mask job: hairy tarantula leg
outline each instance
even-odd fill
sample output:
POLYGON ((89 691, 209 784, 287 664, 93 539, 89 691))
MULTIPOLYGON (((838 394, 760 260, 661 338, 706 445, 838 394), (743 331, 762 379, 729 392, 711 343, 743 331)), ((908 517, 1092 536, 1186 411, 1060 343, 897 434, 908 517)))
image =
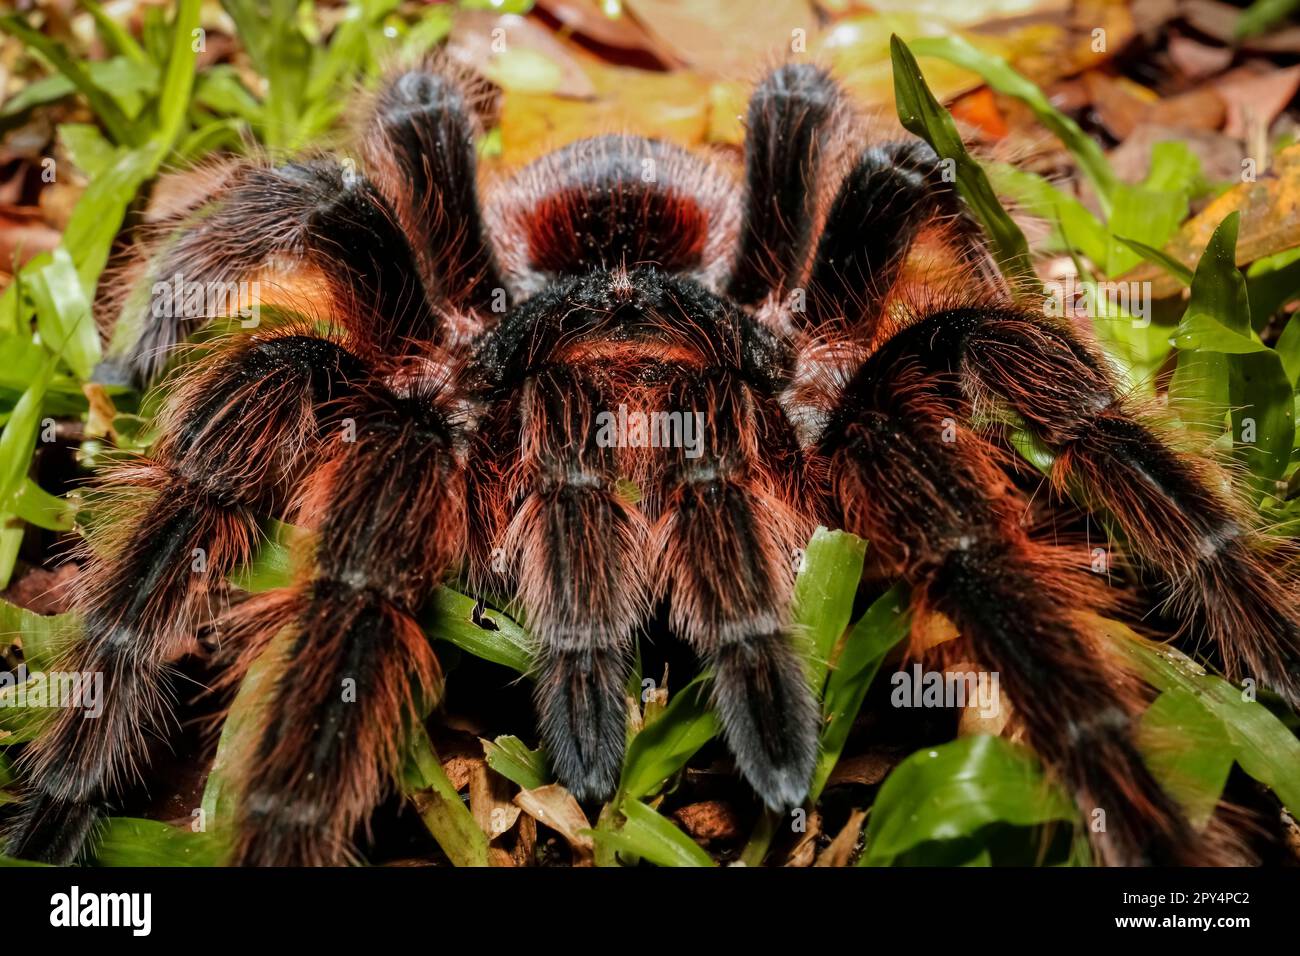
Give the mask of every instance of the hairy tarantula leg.
POLYGON ((783 534, 776 517, 787 509, 783 502, 741 480, 702 476, 682 483, 667 502, 665 517, 658 529, 662 587, 671 592, 671 621, 674 632, 685 636, 715 668, 713 696, 725 738, 744 777, 769 807, 778 812, 800 805, 806 796, 816 757, 819 712, 791 636, 787 611, 792 585, 792 555, 800 539, 783 534))
POLYGON ((786 498, 777 492, 783 480, 755 463, 754 435, 773 435, 772 421, 761 421, 756 396, 737 379, 726 375, 692 390, 698 398, 681 402, 682 407, 706 408, 712 446, 706 456, 680 459, 671 478, 663 513, 655 529, 659 594, 670 597, 670 622, 675 633, 684 637, 715 667, 713 697, 726 740, 743 775, 771 810, 782 811, 799 805, 806 796, 816 757, 820 712, 794 644, 788 613, 794 578, 794 556, 810 530, 786 498))
POLYGON ((941 160, 929 145, 919 140, 888 143, 865 150, 842 183, 828 213, 813 262, 807 290, 807 326, 814 329, 828 322, 841 321, 868 337, 874 332, 881 310, 920 231, 941 221, 947 226, 962 255, 996 285, 1002 285, 1000 274, 985 248, 978 228, 952 184, 944 179, 941 160))
POLYGON ((314 558, 310 572, 288 594, 270 598, 270 605, 233 618, 233 631, 249 636, 251 646, 266 646, 287 622, 286 644, 269 646, 278 655, 275 686, 265 710, 248 778, 242 783, 232 862, 243 865, 311 865, 344 863, 351 858, 351 838, 400 772, 406 728, 417 725, 440 689, 438 661, 414 614, 464 551, 467 527, 459 426, 444 384, 407 379, 398 393, 372 382, 336 406, 337 437, 330 459, 308 480, 297 513, 297 522, 317 530, 314 558))
POLYGON ((63 709, 26 753, 33 791, 8 848, 15 855, 68 864, 81 852, 103 803, 111 801, 149 758, 149 737, 165 738, 169 718, 167 661, 194 632, 205 605, 231 568, 248 557, 257 533, 256 517, 302 462, 317 434, 316 408, 352 370, 353 360, 338 346, 322 339, 288 335, 238 340, 210 362, 198 365, 181 381, 161 417, 161 438, 150 457, 118 468, 103 480, 117 500, 109 502, 108 539, 87 552, 78 598, 85 617, 85 637, 58 666, 61 671, 103 675, 102 713, 89 721, 74 709, 63 709))
POLYGON ((616 492, 609 449, 594 447, 595 413, 584 383, 560 366, 536 377, 521 406, 523 433, 532 437, 523 454, 529 471, 527 493, 505 532, 505 547, 517 576, 517 594, 539 648, 536 694, 541 732, 558 778, 580 799, 608 798, 616 784, 625 744, 627 719, 626 686, 634 631, 648 614, 648 590, 644 556, 647 531, 642 513, 616 492))
POLYGON ((993 448, 977 433, 962 429, 944 435, 963 414, 965 402, 944 393, 946 383, 898 355, 878 355, 867 362, 848 389, 842 409, 825 436, 822 450, 830 459, 833 490, 849 530, 864 535, 913 586, 915 602, 948 615, 983 665, 996 672, 1033 747, 1071 790, 1085 815, 1104 810, 1105 833, 1092 833, 1100 856, 1110 865, 1188 862, 1204 857, 1198 836, 1146 767, 1130 733, 1142 700, 1133 681, 1107 661, 1105 643, 1093 634, 1088 612, 1105 605, 1105 591, 1082 573, 1073 578, 1059 552, 1030 538, 1018 521, 1025 505, 1008 482, 993 448))
POLYGON ((748 108, 746 150, 746 201, 738 257, 727 285, 727 295, 744 305, 756 305, 773 292, 785 290, 799 280, 808 258, 816 216, 818 176, 824 166, 828 138, 836 132, 845 103, 839 85, 824 70, 807 64, 788 64, 770 73, 755 90, 748 108))
MULTIPOLYGON (((331 296, 325 315, 380 349, 397 347, 404 339, 437 339, 441 324, 429 306, 410 247, 385 199, 368 179, 336 160, 320 158, 273 168, 244 165, 231 173, 223 189, 177 228, 148 263, 145 284, 150 293, 142 308, 139 337, 122 360, 125 373, 136 383, 147 384, 161 372, 178 342, 212 318, 205 310, 216 289, 231 306, 229 290, 258 277, 259 272, 290 256, 317 268, 331 296)), ((257 295, 238 293, 239 309, 259 307, 257 295)))
POLYGON ((393 76, 382 89, 373 108, 365 142, 366 155, 377 185, 397 213, 406 234, 412 237, 430 294, 457 307, 502 308, 506 303, 492 301, 504 287, 482 220, 476 186, 477 158, 475 140, 477 127, 469 81, 444 62, 439 69, 412 69, 393 76))
POLYGON ((1227 674, 1235 680, 1253 676, 1282 695, 1292 707, 1300 707, 1300 605, 1286 567, 1295 557, 1286 545, 1255 533, 1243 508, 1224 490, 1227 481, 1210 463, 1176 451, 1157 428, 1134 418, 1105 364, 1067 330, 1033 314, 1009 307, 945 312, 922 323, 933 330, 946 329, 945 351, 976 383, 1003 399, 1057 455, 1052 480, 1058 491, 1073 486, 1084 502, 1112 514, 1135 553, 1165 576, 1174 608, 1187 616, 1196 633, 1209 637, 1221 652, 1227 674))

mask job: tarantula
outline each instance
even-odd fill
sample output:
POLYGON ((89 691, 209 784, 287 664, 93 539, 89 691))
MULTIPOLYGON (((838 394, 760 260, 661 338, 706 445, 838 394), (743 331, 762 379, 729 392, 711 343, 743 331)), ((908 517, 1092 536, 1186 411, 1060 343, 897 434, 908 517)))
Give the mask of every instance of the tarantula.
MULTIPOLYGON (((630 648, 656 605, 713 669, 713 704, 739 771, 769 808, 792 808, 805 799, 817 751, 819 708, 805 678, 789 615, 796 552, 818 522, 864 535, 885 571, 908 582, 918 617, 937 612, 954 622, 967 653, 1000 676, 1024 735, 1085 811, 1108 810, 1107 830, 1093 835, 1100 860, 1116 865, 1203 860, 1214 853, 1148 771, 1131 736, 1144 693, 1109 654, 1095 612, 1113 606, 1104 579, 1079 571, 1075 553, 1030 532, 991 408, 1011 413, 1054 454, 1052 488, 1108 516, 1189 632, 1216 645, 1231 678, 1254 677, 1300 706, 1300 620, 1290 581, 1276 570, 1285 545, 1256 533, 1216 467, 1175 448, 1167 431, 1120 391, 1105 359, 1066 322, 1025 304, 1002 284, 979 231, 929 148, 917 140, 863 146, 862 125, 834 78, 813 65, 782 65, 758 84, 748 110, 743 191, 725 166, 667 143, 624 135, 582 140, 543 157, 477 199, 475 86, 456 70, 439 63, 397 71, 366 105, 361 167, 321 155, 278 167, 250 162, 226 169, 209 200, 173 218, 167 238, 146 260, 148 278, 222 283, 285 268, 318 277, 320 322, 229 334, 175 376, 152 451, 104 478, 119 511, 82 575, 86 636, 63 666, 106 675, 105 715, 91 722, 65 711, 28 752, 33 785, 9 852, 58 862, 74 861, 168 723, 167 661, 196 628, 208 599, 254 547, 261 518, 280 513, 312 531, 312 555, 294 585, 230 608, 220 633, 248 661, 288 629, 240 800, 233 862, 247 865, 340 863, 398 769, 400 732, 439 691, 440 669, 416 615, 439 582, 461 572, 479 594, 507 584, 537 643, 536 700, 541 734, 559 780, 581 799, 609 796, 623 757, 630 648), (703 415, 703 453, 664 442, 598 441, 600 415, 620 408, 703 415), (940 248, 963 278, 958 300, 919 308, 904 292, 910 251, 940 248)), ((201 319, 150 311, 124 367, 147 385, 201 319)))

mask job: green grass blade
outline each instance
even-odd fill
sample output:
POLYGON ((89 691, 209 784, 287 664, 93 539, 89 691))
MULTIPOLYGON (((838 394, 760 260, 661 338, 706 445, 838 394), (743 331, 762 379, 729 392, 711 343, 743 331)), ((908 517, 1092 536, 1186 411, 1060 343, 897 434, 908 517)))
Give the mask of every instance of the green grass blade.
POLYGON ((701 675, 674 694, 663 714, 634 737, 628 747, 620 779, 619 794, 623 797, 635 800, 657 793, 667 779, 680 770, 698 750, 718 733, 719 727, 706 691, 709 681, 708 675, 701 675))
POLYGON ((519 738, 512 736, 499 736, 493 741, 482 740, 487 763, 490 767, 525 790, 533 790, 552 782, 549 772, 545 753, 541 750, 530 750, 519 738))
POLYGON ((455 866, 489 867, 488 839, 478 826, 444 771, 426 731, 421 727, 416 730, 408 756, 408 763, 404 775, 404 791, 414 805, 430 833, 455 866))
POLYGON ((1053 107, 1039 88, 1012 68, 1003 58, 982 52, 961 36, 952 36, 916 38, 911 44, 912 52, 918 56, 935 56, 979 74, 994 90, 1017 99, 1029 106, 1039 121, 1065 144, 1083 172, 1094 185, 1105 214, 1109 219, 1112 195, 1117 184, 1116 178, 1098 143, 1082 131, 1074 121, 1053 107))
POLYGON ((200 0, 180 0, 173 26, 172 44, 158 104, 155 130, 151 139, 157 151, 156 163, 161 164, 179 138, 190 102, 194 83, 197 55, 193 35, 200 22, 200 0))
POLYGON ((222 858, 222 848, 209 834, 187 830, 154 820, 131 818, 114 818, 109 820, 97 845, 96 864, 107 867, 211 867, 220 865, 222 858))
POLYGON ((1300 0, 1255 0, 1238 18, 1234 28, 1234 37, 1239 40, 1262 34, 1282 22, 1290 15, 1300 8, 1300 0))
POLYGON ((899 117, 905 128, 927 141, 942 159, 952 161, 955 167, 955 179, 960 193, 983 224, 1002 269, 1014 281, 1037 281, 1025 236, 1002 207, 983 170, 967 151, 948 112, 939 104, 928 87, 912 53, 897 35, 890 37, 896 104, 899 117))
POLYGON ((1194 273, 1190 268, 1163 251, 1141 242, 1121 236, 1115 235, 1115 240, 1145 260, 1163 268, 1176 278, 1184 285, 1190 286, 1192 282, 1194 273))
POLYGON ((710 867, 715 865, 710 857, 681 830, 668 819, 640 801, 632 800, 622 805, 623 824, 616 829, 598 828, 589 832, 595 842, 618 851, 629 853, 663 867, 710 867))
POLYGON ((101 4, 93 0, 79 0, 81 6, 88 11, 94 20, 98 31, 106 47, 114 52, 142 65, 150 65, 152 62, 144 49, 118 20, 105 12, 101 4))
POLYGON ((824 720, 817 763, 810 790, 810 800, 816 802, 839 759, 867 692, 886 656, 908 636, 911 623, 905 588, 896 586, 875 601, 846 636, 827 681, 823 702, 824 720))
POLYGON ((819 690, 824 682, 831 653, 848 626, 858 585, 861 579, 867 544, 861 539, 845 532, 818 527, 804 549, 793 597, 795 629, 809 641, 807 667, 811 685, 819 690))

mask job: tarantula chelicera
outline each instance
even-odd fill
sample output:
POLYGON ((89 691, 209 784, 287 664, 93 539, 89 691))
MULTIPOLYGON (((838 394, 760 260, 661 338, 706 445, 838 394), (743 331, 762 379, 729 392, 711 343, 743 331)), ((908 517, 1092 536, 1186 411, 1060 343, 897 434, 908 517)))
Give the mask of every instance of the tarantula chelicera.
MULTIPOLYGON (((233 332, 175 376, 152 451, 104 479, 120 511, 82 573, 86 635, 65 667, 105 674, 104 715, 92 721, 66 711, 30 749, 32 792, 8 847, 18 855, 70 862, 168 723, 167 660, 191 634, 230 570, 248 559, 262 518, 278 513, 311 530, 312 553, 294 587, 257 596, 228 610, 220 634, 248 661, 288 629, 239 803, 234 863, 339 863, 398 769, 401 730, 439 690, 440 668, 415 616, 438 583, 459 572, 478 593, 506 589, 535 637, 539 728, 558 779, 581 799, 610 795, 624 754, 631 645, 656 605, 713 669, 713 702, 740 773, 771 809, 804 801, 816 756, 820 711, 804 675, 789 615, 796 551, 819 522, 867 537, 883 570, 908 582, 917 614, 944 614, 972 658, 999 675, 1023 734, 1085 810, 1109 811, 1095 848, 1105 863, 1213 860, 1214 854, 1147 770, 1131 734, 1144 692, 1114 661, 1094 615, 1113 604, 1103 578, 1079 572, 1074 552, 1029 532, 994 412, 1011 413, 1054 454, 1052 486, 1109 519, 1189 632, 1214 644, 1230 677, 1253 677, 1300 705, 1300 619, 1279 543, 1256 533, 1215 466, 1175 448, 1168 433, 1119 390, 1105 359, 1063 320, 1021 303, 1001 281, 979 232, 930 149, 917 140, 866 146, 846 97, 827 73, 810 65, 783 65, 758 84, 748 110, 743 191, 725 166, 663 142, 622 135, 583 140, 547 155, 477 198, 475 89, 459 72, 438 64, 397 72, 366 105, 361 168, 331 158, 229 167, 209 200, 175 215, 165 240, 144 259, 149 281, 232 282, 274 269, 316 275, 321 322, 233 332), (902 291, 915 244, 944 251, 962 297, 926 307, 902 291), (677 412, 703 424, 702 442, 602 439, 613 413, 661 428, 677 412)), ((140 384, 151 382, 199 319, 153 308, 124 364, 140 384)))

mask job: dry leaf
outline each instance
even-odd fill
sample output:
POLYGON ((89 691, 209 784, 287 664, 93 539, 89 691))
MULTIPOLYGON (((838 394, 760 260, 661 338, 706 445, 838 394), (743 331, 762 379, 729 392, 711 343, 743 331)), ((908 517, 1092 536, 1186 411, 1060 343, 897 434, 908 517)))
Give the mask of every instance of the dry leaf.
MULTIPOLYGON (((1235 260, 1241 266, 1269 255, 1300 245, 1300 144, 1286 148, 1278 154, 1272 175, 1265 176, 1262 169, 1257 182, 1243 182, 1220 195, 1184 225, 1166 248, 1167 253, 1193 268, 1218 225, 1233 211, 1242 212, 1235 260)), ((1125 280, 1151 282, 1151 292, 1156 299, 1181 294, 1183 287, 1161 267, 1143 264, 1124 276, 1125 280)))
POLYGON ((454 756, 444 761, 442 766, 454 789, 458 791, 463 790, 469 783, 476 764, 482 761, 475 758, 466 756, 454 756))
POLYGON ((509 832, 520 816, 520 808, 511 801, 509 794, 510 783, 486 765, 485 760, 474 761, 469 781, 469 799, 471 814, 490 842, 509 832))
POLYGON ((521 814, 518 821, 517 830, 517 838, 512 853, 514 865, 518 867, 532 866, 534 862, 537 832, 535 819, 526 814, 521 814))
POLYGON ((998 107, 996 98, 990 88, 985 87, 957 99, 950 107, 950 111, 955 119, 965 127, 977 130, 987 139, 994 140, 1003 139, 1009 131, 1006 121, 998 107))
POLYGON ((50 251, 57 247, 62 235, 47 224, 41 210, 37 208, 18 206, 0 206, 0 263, 9 268, 17 255, 19 263, 25 263, 39 253, 50 251))
POLYGON ((597 0, 538 0, 537 7, 579 38, 610 49, 610 52, 636 53, 650 56, 663 68, 677 64, 671 51, 657 40, 631 15, 608 16, 597 0))
POLYGON ((449 56, 497 84, 508 93, 538 93, 588 100, 595 95, 595 87, 569 47, 537 21, 516 15, 495 15, 482 11, 460 11, 446 48, 449 56))
POLYGON ((661 138, 689 146, 703 142, 709 125, 709 104, 705 82, 689 72, 661 73, 617 67, 593 66, 587 69, 597 89, 596 99, 590 103, 534 94, 511 94, 504 98, 501 119, 502 161, 509 166, 519 165, 574 140, 610 133, 628 133, 661 138))
POLYGON ((575 854, 575 865, 591 865, 594 847, 591 837, 582 832, 592 828, 576 799, 560 784, 550 784, 533 790, 523 790, 514 796, 514 802, 535 820, 560 834, 570 844, 575 854))
POLYGON ((862 826, 867 814, 866 810, 854 810, 843 828, 834 838, 813 865, 817 867, 842 867, 847 866, 857 845, 862 826))
POLYGON ((1215 83, 1215 90, 1227 105, 1227 122, 1224 130, 1227 135, 1245 139, 1253 129, 1261 127, 1265 130, 1294 97, 1300 85, 1300 66, 1281 69, 1269 66, 1261 69, 1243 67, 1226 74, 1215 83))
POLYGON ((1228 67, 1234 58, 1234 50, 1226 46, 1211 46, 1184 35, 1173 33, 1168 41, 1168 51, 1171 60, 1178 70, 1190 79, 1202 79, 1219 73, 1228 67))
POLYGON ((784 864, 788 867, 808 867, 812 865, 816 855, 816 842, 821 833, 821 814, 815 811, 808 816, 806 829, 795 846, 790 852, 784 864))
POLYGON ((762 65, 808 50, 819 26, 818 19, 808 0, 763 0, 757 4, 737 3, 732 0, 623 0, 625 9, 630 10, 649 33, 679 60, 703 73, 735 79, 753 76, 762 65))

